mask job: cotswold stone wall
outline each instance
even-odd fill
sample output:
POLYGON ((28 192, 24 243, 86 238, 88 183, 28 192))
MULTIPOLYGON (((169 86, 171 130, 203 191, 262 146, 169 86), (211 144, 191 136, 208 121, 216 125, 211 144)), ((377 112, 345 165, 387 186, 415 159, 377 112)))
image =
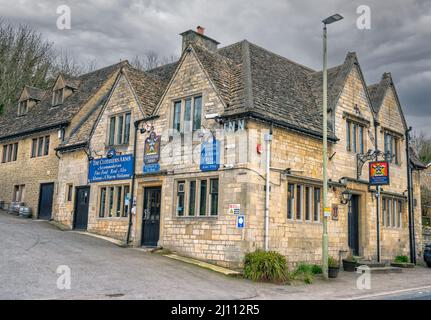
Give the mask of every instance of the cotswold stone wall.
POLYGON ((25 185, 25 192, 23 200, 32 210, 34 218, 37 218, 39 201, 40 185, 44 183, 55 183, 54 188, 53 211, 54 213, 57 207, 56 195, 58 191, 58 187, 57 178, 59 161, 55 154, 55 148, 59 143, 57 131, 48 131, 29 136, 19 140, 3 141, 0 146, 1 154, 3 150, 2 145, 18 142, 18 150, 17 161, 6 163, 0 163, 0 200, 9 203, 13 201, 14 185, 25 185), (32 139, 45 136, 50 136, 49 154, 46 156, 31 158, 32 139))
MULTIPOLYGON (((82 150, 61 154, 61 161, 59 161, 58 192, 57 199, 58 205, 58 209, 54 214, 54 219, 70 230, 73 228, 74 212, 76 189, 78 187, 87 186, 88 168, 88 161, 87 154, 82 150), (71 201, 68 201, 67 196, 69 184, 73 188, 71 201)), ((92 196, 91 191, 90 193, 90 199, 92 196)))
MULTIPOLYGON (((133 154, 134 129, 133 122, 144 117, 128 81, 124 75, 121 75, 107 104, 102 114, 95 125, 95 129, 90 141, 90 148, 94 154, 106 156, 107 152, 113 147, 108 146, 109 120, 111 116, 127 112, 131 113, 130 135, 129 144, 125 145, 115 146, 116 151, 124 155, 133 154)), ((91 193, 89 209, 88 231, 125 241, 128 227, 128 217, 99 217, 99 206, 100 188, 107 186, 130 185, 130 180, 118 181, 95 183, 91 184, 91 193)))

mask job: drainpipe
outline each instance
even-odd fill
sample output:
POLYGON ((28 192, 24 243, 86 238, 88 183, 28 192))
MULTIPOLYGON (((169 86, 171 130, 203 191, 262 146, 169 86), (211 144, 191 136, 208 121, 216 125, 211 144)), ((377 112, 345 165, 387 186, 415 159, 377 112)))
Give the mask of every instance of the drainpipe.
POLYGON ((130 201, 129 206, 129 220, 127 234, 126 241, 126 245, 128 245, 130 240, 130 236, 132 224, 132 208, 134 204, 134 200, 136 173, 136 165, 135 167, 136 162, 137 144, 138 128, 140 123, 143 122, 143 119, 134 122, 134 142, 133 149, 132 180, 131 195, 129 201, 130 201))
MULTIPOLYGON (((380 203, 381 199, 380 195, 381 195, 380 189, 381 191, 381 186, 377 186, 376 189, 377 189, 376 196, 376 222, 377 242, 377 262, 381 263, 381 256, 380 237, 380 203)), ((375 139, 375 155, 376 153, 375 161, 378 161, 378 128, 377 130, 378 125, 379 125, 377 121, 374 121, 375 131, 375 135, 374 133, 375 139)))
POLYGON ((269 214, 270 192, 270 167, 271 153, 270 155, 271 149, 272 135, 273 129, 271 124, 271 128, 269 133, 265 134, 264 138, 266 145, 266 173, 265 204, 264 225, 265 223, 264 240, 264 249, 266 252, 269 251, 269 214))
POLYGON ((412 172, 410 162, 410 151, 409 147, 410 141, 410 133, 413 127, 409 127, 405 134, 406 140, 406 147, 407 169, 407 175, 408 197, 408 209, 409 227, 410 261, 416 265, 416 256, 415 235, 414 219, 413 206, 413 201, 412 178, 412 172))

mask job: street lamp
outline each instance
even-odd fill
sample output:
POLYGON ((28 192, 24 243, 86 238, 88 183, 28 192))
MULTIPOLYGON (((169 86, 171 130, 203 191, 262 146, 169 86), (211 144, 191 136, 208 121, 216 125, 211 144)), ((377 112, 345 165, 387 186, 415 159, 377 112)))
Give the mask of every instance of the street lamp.
POLYGON ((327 229, 328 221, 328 217, 330 214, 330 208, 328 208, 327 197, 328 187, 327 164, 327 25, 341 20, 344 18, 339 14, 335 14, 327 18, 322 21, 324 25, 323 30, 323 206, 324 210, 323 223, 322 256, 322 260, 323 274, 326 279, 328 278, 328 234, 327 229))

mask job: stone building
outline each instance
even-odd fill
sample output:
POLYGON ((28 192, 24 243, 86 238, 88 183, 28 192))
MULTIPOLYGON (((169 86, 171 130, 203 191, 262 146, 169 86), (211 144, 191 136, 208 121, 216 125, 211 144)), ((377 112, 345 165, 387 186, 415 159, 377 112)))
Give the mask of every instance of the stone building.
MULTIPOLYGON (((219 48, 219 43, 203 34, 203 30, 182 32, 183 52, 178 62, 144 72, 135 70, 126 63, 121 66, 103 102, 81 114, 81 120, 74 125, 56 149, 59 157, 57 207, 53 218, 69 228, 82 229, 130 242, 135 246, 157 246, 167 248, 188 256, 232 267, 240 266, 246 253, 263 247, 265 238, 264 217, 266 192, 269 192, 269 249, 282 252, 292 264, 303 262, 317 263, 321 260, 322 224, 322 72, 313 70, 246 41, 219 48), (270 133, 272 137, 270 144, 270 189, 266 190, 267 139, 270 133)), ((336 258, 350 253, 375 261, 379 252, 382 260, 392 260, 396 255, 409 254, 409 225, 407 195, 406 121, 390 74, 384 74, 380 82, 370 86, 366 85, 356 53, 349 53, 343 63, 329 70, 329 202, 331 209, 329 220, 330 254, 336 258), (368 162, 377 159, 390 161, 390 184, 381 188, 380 197, 376 197, 376 187, 369 186, 368 162)), ((413 160, 414 222, 416 230, 421 230, 419 172, 423 165, 413 160)), ((422 248, 421 232, 415 232, 418 257, 422 248)))
POLYGON ((0 143, 1 147, 0 156, 0 200, 7 204, 13 202, 23 202, 32 209, 33 217, 48 220, 52 218, 52 213, 58 211, 57 203, 59 159, 55 149, 62 141, 82 119, 82 115, 102 101, 113 84, 113 80, 120 67, 120 63, 75 78, 60 74, 57 78, 53 87, 44 90, 27 86, 23 88, 17 103, 6 107, 0 118, 0 143))

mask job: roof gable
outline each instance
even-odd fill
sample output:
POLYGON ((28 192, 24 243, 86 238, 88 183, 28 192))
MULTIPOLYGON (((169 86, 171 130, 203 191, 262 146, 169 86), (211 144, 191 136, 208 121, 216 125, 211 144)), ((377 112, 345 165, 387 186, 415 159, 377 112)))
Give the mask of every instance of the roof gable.
POLYGON ((406 131, 408 127, 402 108, 395 86, 392 77, 391 73, 383 73, 381 80, 378 84, 373 85, 369 87, 369 92, 371 96, 373 107, 377 115, 379 114, 382 106, 389 91, 392 90, 398 109, 398 111, 402 119, 403 124, 406 131))

